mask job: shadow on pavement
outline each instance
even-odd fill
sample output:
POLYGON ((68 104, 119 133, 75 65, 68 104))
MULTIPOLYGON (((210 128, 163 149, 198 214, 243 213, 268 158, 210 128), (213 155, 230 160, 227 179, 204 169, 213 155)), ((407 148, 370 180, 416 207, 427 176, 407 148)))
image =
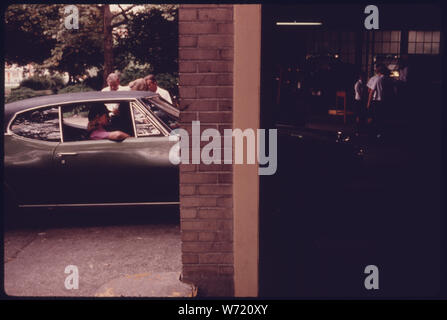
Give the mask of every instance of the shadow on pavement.
POLYGON ((13 212, 5 212, 3 217, 4 219, 4 230, 27 229, 58 228, 69 228, 107 226, 132 225, 145 225, 158 224, 179 225, 179 207, 174 205, 173 206, 133 207, 121 207, 107 208, 103 207, 91 208, 65 208, 45 209, 41 208, 35 209, 20 209, 13 212))

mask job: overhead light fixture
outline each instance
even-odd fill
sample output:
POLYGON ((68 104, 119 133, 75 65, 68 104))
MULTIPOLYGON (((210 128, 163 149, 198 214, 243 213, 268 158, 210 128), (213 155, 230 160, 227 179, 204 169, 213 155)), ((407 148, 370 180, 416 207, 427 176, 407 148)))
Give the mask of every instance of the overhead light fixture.
POLYGON ((296 21, 292 22, 276 22, 276 25, 289 26, 313 26, 322 25, 322 22, 299 22, 296 21))

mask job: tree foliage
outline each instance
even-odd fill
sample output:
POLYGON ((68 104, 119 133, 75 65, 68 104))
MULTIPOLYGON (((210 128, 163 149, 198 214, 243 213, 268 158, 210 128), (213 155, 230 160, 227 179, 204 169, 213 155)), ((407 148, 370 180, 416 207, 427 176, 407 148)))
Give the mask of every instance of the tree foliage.
POLYGON ((79 12, 79 29, 66 29, 64 25, 64 5, 41 5, 28 4, 24 5, 10 5, 5 13, 5 35, 6 41, 5 52, 6 62, 22 65, 29 63, 36 63, 41 67, 51 71, 68 72, 72 78, 85 75, 88 68, 102 65, 103 61, 101 10, 98 5, 77 5, 79 12))
POLYGON ((142 10, 134 11, 132 7, 120 8, 121 11, 113 12, 107 21, 108 27, 104 29, 104 8, 109 5, 77 4, 79 11, 79 29, 66 29, 64 25, 64 5, 58 4, 25 4, 9 6, 5 12, 5 62, 21 64, 34 63, 47 70, 68 73, 72 82, 89 76, 89 69, 96 68, 100 73, 106 69, 131 70, 133 66, 138 65, 157 73, 173 73, 177 71, 177 53, 178 37, 177 14, 178 5, 143 5, 137 6, 142 10), (112 48, 104 50, 107 36, 113 36, 112 48))
POLYGON ((20 65, 24 65, 30 63, 42 63, 51 56, 51 51, 56 44, 56 29, 60 18, 59 13, 59 6, 51 5, 32 4, 22 5, 15 4, 9 6, 5 13, 4 36, 5 34, 5 59, 7 63, 16 63, 20 65))
POLYGON ((20 82, 20 87, 24 87, 29 88, 35 90, 46 90, 50 89, 53 90, 57 90, 65 86, 64 81, 62 77, 58 76, 43 76, 35 75, 33 76, 25 79, 20 82))
POLYGON ((129 59, 133 59, 140 64, 150 64, 154 73, 170 73, 177 72, 178 68, 178 20, 177 18, 178 6, 174 5, 165 5, 151 6, 147 5, 144 11, 137 12, 130 17, 127 23, 128 37, 118 38, 117 45, 115 49, 117 60, 117 66, 123 68, 129 63, 129 59))
MULTIPOLYGON (((56 39, 57 41, 52 51, 51 57, 44 62, 43 67, 53 71, 66 72, 71 76, 71 83, 75 78, 87 75, 87 69, 101 66, 103 62, 103 53, 102 36, 103 28, 101 22, 102 16, 100 7, 96 5, 77 5, 79 12, 79 29, 66 29, 62 20, 57 27, 56 39)), ((64 18, 64 6, 59 6, 60 16, 64 18)))
POLYGON ((153 69, 151 65, 149 64, 141 64, 136 62, 132 59, 131 58, 127 58, 129 62, 123 69, 120 69, 120 83, 123 85, 128 85, 128 83, 134 80, 139 78, 143 78, 149 74, 153 73, 153 69))

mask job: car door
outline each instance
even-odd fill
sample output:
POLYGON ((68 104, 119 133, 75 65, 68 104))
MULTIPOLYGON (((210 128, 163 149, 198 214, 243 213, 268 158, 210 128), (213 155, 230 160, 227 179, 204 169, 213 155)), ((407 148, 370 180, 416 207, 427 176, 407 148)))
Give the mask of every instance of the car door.
MULTIPOLYGON (((63 141, 57 147, 54 154, 54 159, 61 185, 59 203, 76 205, 99 204, 107 205, 122 204, 141 204, 170 203, 178 201, 178 169, 169 162, 169 151, 174 142, 170 142, 168 138, 150 117, 132 104, 130 121, 134 121, 134 113, 138 119, 131 124, 134 129, 133 136, 119 142, 107 140, 85 140, 63 141)), ((78 123, 83 122, 78 119, 78 123)))
POLYGON ((59 108, 57 107, 49 107, 35 108, 17 113, 11 122, 11 124, 4 136, 4 164, 5 184, 14 197, 13 201, 17 201, 19 205, 42 205, 54 201, 55 196, 55 192, 58 188, 56 176, 56 170, 54 166, 53 157, 54 152, 61 139, 59 115, 59 108))

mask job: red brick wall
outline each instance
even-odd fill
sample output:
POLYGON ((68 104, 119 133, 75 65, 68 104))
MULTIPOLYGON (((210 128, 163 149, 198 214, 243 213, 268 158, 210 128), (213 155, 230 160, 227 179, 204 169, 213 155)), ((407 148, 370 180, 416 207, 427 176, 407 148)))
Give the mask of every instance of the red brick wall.
MULTIPOLYGON (((182 245, 183 280, 196 284, 199 289, 198 294, 204 296, 234 296, 233 218, 232 179, 232 166, 221 164, 188 164, 181 164, 180 169, 180 205, 182 245)), ((181 107, 189 107, 180 114, 182 125, 191 135, 191 121, 200 120, 201 132, 208 128, 215 128, 223 134, 223 129, 232 128, 233 80, 233 5, 181 5, 179 11, 179 86, 181 107)), ((208 142, 201 142, 202 147, 208 142)))

